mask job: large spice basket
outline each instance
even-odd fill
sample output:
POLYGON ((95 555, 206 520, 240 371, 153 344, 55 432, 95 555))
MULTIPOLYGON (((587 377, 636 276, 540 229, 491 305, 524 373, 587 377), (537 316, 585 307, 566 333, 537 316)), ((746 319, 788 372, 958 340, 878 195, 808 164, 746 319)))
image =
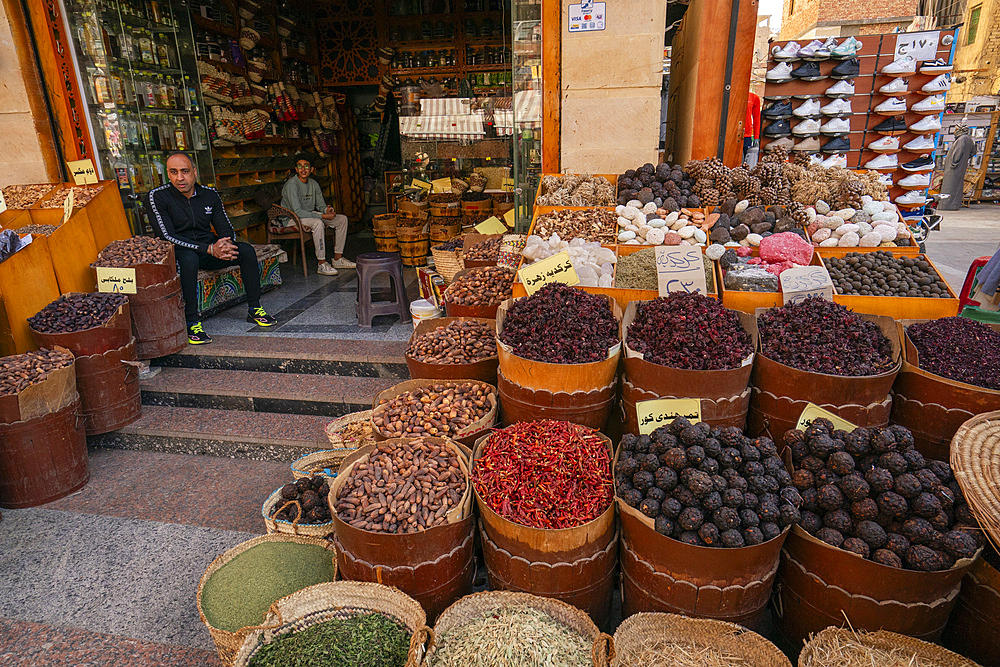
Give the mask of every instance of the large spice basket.
MULTIPOLYGON (((373 422, 386 410, 383 405, 396 397, 418 388, 444 383, 456 384, 469 382, 483 386, 488 392, 487 399, 490 405, 490 409, 483 417, 469 425, 461 431, 451 434, 449 437, 464 445, 469 446, 475 442, 484 432, 492 427, 496 419, 497 407, 496 389, 492 385, 476 380, 454 380, 416 379, 402 382, 378 394, 373 402, 372 415, 373 422)), ((376 440, 385 440, 390 438, 373 423, 374 432, 376 440)), ((422 433, 415 433, 407 437, 419 437, 422 433)))
POLYGON ((934 644, 907 636, 887 631, 857 632, 851 629, 831 627, 821 631, 806 643, 798 659, 798 667, 828 667, 834 660, 841 661, 849 655, 859 664, 883 664, 890 660, 897 665, 933 665, 937 667, 979 667, 974 662, 934 644))

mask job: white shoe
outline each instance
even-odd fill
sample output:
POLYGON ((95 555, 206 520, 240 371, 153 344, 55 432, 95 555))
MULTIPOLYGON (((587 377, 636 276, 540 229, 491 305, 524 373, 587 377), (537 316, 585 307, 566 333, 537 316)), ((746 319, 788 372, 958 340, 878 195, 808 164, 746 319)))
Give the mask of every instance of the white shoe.
POLYGON ((898 205, 905 206, 923 206, 927 201, 927 197, 916 190, 912 190, 892 200, 898 205))
POLYGON ((782 83, 794 80, 791 75, 792 67, 788 62, 778 62, 780 63, 766 73, 766 81, 774 83, 782 83))
POLYGON ((820 124, 818 120, 809 119, 798 122, 792 129, 792 134, 796 136, 815 136, 819 134, 820 128, 820 124))
POLYGON ((896 95, 908 92, 908 81, 902 78, 895 78, 889 83, 885 84, 879 88, 879 93, 886 95, 896 95))
POLYGON ((794 144, 794 140, 790 137, 786 136, 779 139, 774 140, 764 145, 765 148, 783 148, 786 150, 791 150, 794 144))
POLYGON ((798 54, 802 47, 796 41, 792 41, 787 43, 785 47, 781 47, 775 46, 772 52, 774 60, 779 61, 789 61, 796 60, 799 58, 798 54))
POLYGON ((881 74, 897 77, 908 76, 916 73, 916 63, 912 56, 907 55, 895 60, 882 68, 881 74))
POLYGON ((317 273, 321 275, 332 276, 338 275, 337 269, 333 267, 328 263, 324 261, 318 264, 317 273))
POLYGON ((810 165, 820 165, 823 161, 823 156, 814 153, 809 155, 809 159, 810 165))
POLYGON ((894 153, 899 151, 899 138, 892 136, 885 136, 868 144, 868 148, 879 153, 894 153))
POLYGON ((866 169, 881 170, 890 170, 895 169, 898 165, 898 160, 895 154, 889 155, 881 155, 867 162, 864 166, 866 169))
POLYGON ((846 154, 836 154, 831 156, 830 156, 821 162, 820 165, 825 168, 832 168, 836 167, 843 168, 847 168, 847 158, 846 154))
POLYGON ((891 116, 906 112, 907 108, 905 100, 899 97, 894 97, 886 100, 874 107, 873 111, 879 114, 891 116))
POLYGON ((794 144, 792 150, 802 152, 814 153, 819 151, 820 147, 818 136, 812 136, 801 140, 794 144))
POLYGON ((352 269, 356 268, 356 264, 345 257, 342 256, 341 258, 335 259, 330 263, 332 267, 337 268, 352 269))
POLYGON ((935 145, 934 141, 929 135, 922 135, 914 139, 903 145, 903 148, 911 152, 922 153, 934 151, 935 145))
POLYGON ((849 101, 840 97, 820 108, 820 112, 824 115, 829 116, 833 116, 850 115, 852 112, 851 105, 849 101))
POLYGON ((951 82, 950 77, 946 74, 940 74, 922 87, 920 91, 927 93, 934 94, 948 91, 951 87, 951 82))
POLYGON ((926 173, 915 173, 905 177, 898 182, 899 186, 906 189, 923 189, 929 187, 931 178, 930 172, 926 173))
POLYGON ((826 122, 820 129, 821 134, 834 135, 850 132, 850 124, 848 120, 844 118, 833 118, 826 122))
MULTIPOLYGON (((807 45, 799 50, 797 54, 798 58, 806 60, 817 61, 828 59, 831 54, 831 47, 827 46, 829 40, 825 43, 815 38, 807 45)), ((835 40, 833 45, 836 45, 835 40)))
POLYGON ((953 71, 953 66, 948 64, 946 60, 940 59, 934 59, 936 60, 924 62, 920 68, 920 72, 923 74, 937 74, 949 72, 953 71))
POLYGON ((799 105, 793 112, 793 116, 800 118, 812 118, 820 116, 820 104, 818 99, 810 99, 799 105))
POLYGON ((881 184, 887 187, 892 187, 893 183, 893 176, 891 171, 886 173, 880 173, 878 179, 881 184))
POLYGON ((935 115, 930 115, 913 124, 909 125, 908 129, 913 132, 918 133, 929 133, 936 132, 941 129, 941 125, 940 118, 935 115))
POLYGON ((944 95, 936 95, 926 98, 915 104, 910 108, 910 111, 923 114, 936 114, 942 112, 945 106, 945 99, 944 95))
POLYGON ((853 96, 855 93, 855 86, 853 81, 840 80, 825 91, 825 96, 831 98, 840 98, 853 96))

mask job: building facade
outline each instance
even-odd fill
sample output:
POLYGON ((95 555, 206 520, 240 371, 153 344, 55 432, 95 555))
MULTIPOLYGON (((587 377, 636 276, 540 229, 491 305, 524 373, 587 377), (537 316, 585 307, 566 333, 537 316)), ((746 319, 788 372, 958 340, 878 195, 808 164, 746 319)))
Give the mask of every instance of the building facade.
POLYGON ((856 36, 887 33, 907 28, 917 14, 918 0, 784 0, 780 40, 808 40, 818 37, 856 36))
POLYGON ((948 102, 963 102, 977 96, 994 96, 1000 94, 1000 17, 1000 0, 968 0, 964 15, 963 25, 958 33, 953 85, 948 97, 948 102))

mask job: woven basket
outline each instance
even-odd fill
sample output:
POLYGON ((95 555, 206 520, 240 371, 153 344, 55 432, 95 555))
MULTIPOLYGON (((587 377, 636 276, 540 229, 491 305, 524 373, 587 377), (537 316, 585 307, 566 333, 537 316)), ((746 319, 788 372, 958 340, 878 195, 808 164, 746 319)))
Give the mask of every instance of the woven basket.
MULTIPOLYGON (((362 437, 345 439, 341 434, 347 426, 365 421, 371 421, 371 409, 347 414, 335 419, 328 423, 325 429, 328 438, 335 449, 325 451, 334 451, 341 450, 347 453, 366 444, 370 444, 375 441, 373 433, 362 437)), ((314 455, 308 455, 295 463, 297 464, 301 462, 303 466, 308 465, 315 465, 319 462, 311 459, 308 464, 304 459, 314 455)), ((300 467, 293 464, 293 474, 296 467, 303 471, 312 470, 319 472, 320 468, 314 468, 300 467)))
MULTIPOLYGON (((248 635, 267 624, 263 618, 261 626, 251 626, 232 632, 213 627, 204 614, 202 607, 202 593, 205 585, 212 575, 224 565, 251 548, 266 542, 292 542, 315 545, 332 550, 331 543, 317 538, 277 533, 258 537, 237 545, 219 556, 209 565, 198 584, 196 602, 201 621, 206 625, 215 644, 218 655, 223 664, 229 666, 233 665, 241 646, 248 635)), ((331 553, 334 571, 336 577, 337 560, 335 554, 331 553)))
POLYGON ((397 620, 405 626, 411 635, 410 649, 405 667, 417 667, 422 664, 430 631, 426 624, 426 616, 419 603, 396 589, 374 583, 342 581, 318 584, 274 602, 266 618, 265 627, 253 631, 246 636, 235 659, 235 666, 245 667, 261 647, 286 634, 302 630, 326 621, 374 612, 382 613, 397 620))
POLYGON ((260 34, 254 29, 247 27, 243 27, 240 34, 239 45, 246 51, 252 50, 259 42, 261 38, 260 34))
MULTIPOLYGON (((491 409, 481 418, 468 426, 461 432, 449 434, 439 434, 440 437, 446 437, 466 445, 470 446, 487 431, 492 428, 496 420, 498 411, 498 396, 496 387, 487 383, 475 380, 447 380, 427 378, 422 378, 404 381, 378 394, 373 401, 373 415, 388 410, 388 402, 399 396, 417 388, 440 384, 451 385, 470 383, 482 386, 488 391, 487 400, 491 409)), ((373 425, 377 440, 386 440, 396 437, 391 435, 383 434, 379 428, 373 425)))
MULTIPOLYGON (((619 626, 614 636, 614 643, 609 660, 612 667, 660 667, 673 664, 682 650, 688 654, 707 651, 734 658, 733 663, 746 667, 792 667, 789 659, 773 644, 760 635, 734 623, 707 619, 696 619, 668 613, 640 613, 629 617, 619 626)), ((717 664, 723 664, 726 660, 719 660, 717 664)))
MULTIPOLYGON (((298 535, 302 535, 319 538, 325 538, 334 533, 334 524, 332 520, 319 524, 307 524, 298 522, 304 512, 297 501, 287 501, 281 498, 281 491, 283 487, 278 487, 267 499, 262 506, 261 512, 268 534, 279 533, 298 535), (274 519, 273 515, 289 504, 293 504, 298 508, 299 515, 293 522, 281 519, 274 519)), ((331 475, 328 479, 328 485, 332 484, 333 478, 331 475)))
POLYGON ((852 667, 864 665, 930 667, 978 667, 976 663, 937 645, 907 636, 885 631, 860 633, 844 628, 828 627, 811 638, 805 645, 798 658, 798 667, 852 667), (877 650, 878 654, 872 655, 872 649, 877 650), (881 652, 890 653, 892 657, 886 656, 881 652))
POLYGON ((451 283, 457 273, 461 271, 465 268, 461 250, 448 251, 446 250, 439 250, 432 246, 431 251, 435 264, 435 269, 444 279, 446 283, 451 283))
POLYGON ((952 439, 950 450, 950 462, 956 479, 970 508, 983 529, 996 545, 1000 544, 1000 479, 1000 410, 978 415, 963 423, 952 439))
MULTIPOLYGON (((562 601, 519 592, 486 591, 466 596, 449 606, 438 618, 434 627, 434 637, 436 638, 462 624, 474 619, 483 617, 502 607, 523 606, 532 608, 542 612, 576 632, 593 644, 592 655, 596 667, 604 667, 608 665, 606 658, 610 637, 601 632, 586 613, 562 601)), ((428 648, 427 665, 432 664, 435 651, 433 644, 428 648)))

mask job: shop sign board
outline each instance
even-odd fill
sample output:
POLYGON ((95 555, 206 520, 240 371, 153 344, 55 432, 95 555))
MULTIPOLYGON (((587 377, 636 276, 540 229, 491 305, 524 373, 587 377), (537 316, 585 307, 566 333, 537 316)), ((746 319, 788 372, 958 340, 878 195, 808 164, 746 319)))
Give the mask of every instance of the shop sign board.
POLYGON ((559 282, 572 286, 580 282, 567 251, 563 251, 520 269, 518 275, 529 296, 533 294, 546 284, 554 282, 559 282))
POLYGON ((135 268, 126 268, 96 267, 98 291, 104 293, 136 294, 136 272, 135 268))
POLYGON ((686 418, 692 423, 702 422, 701 413, 701 399, 657 399, 636 402, 639 435, 647 435, 653 432, 658 427, 669 424, 675 419, 682 416, 686 418))
POLYGON ((655 251, 655 257, 657 272, 659 296, 665 296, 672 292, 700 292, 704 295, 708 293, 703 256, 700 248, 696 246, 656 246, 655 251))
POLYGON ((939 31, 927 31, 929 32, 906 33, 899 33, 896 38, 896 43, 894 55, 896 59, 906 56, 910 56, 916 61, 928 61, 936 59, 940 35, 939 31))
POLYGON ((816 296, 832 301, 833 293, 832 281, 827 269, 821 266, 807 266, 805 267, 795 267, 782 271, 779 278, 782 292, 783 304, 792 303, 797 303, 811 297, 816 296))
POLYGON ((833 423, 835 429, 840 429, 851 433, 857 426, 841 418, 835 414, 820 407, 810 402, 802 412, 795 428, 799 430, 805 430, 809 423, 814 420, 819 418, 823 418, 827 419, 833 423))
POLYGON ((570 33, 596 31, 603 31, 606 26, 606 3, 589 0, 584 0, 580 3, 568 5, 568 28, 570 33))
POLYGON ((474 227, 477 232, 484 235, 503 234, 508 231, 504 223, 494 216, 491 216, 474 227))
POLYGON ((94 184, 98 183, 98 177, 92 160, 88 159, 83 160, 69 161, 67 163, 69 171, 73 178, 76 185, 94 184))

